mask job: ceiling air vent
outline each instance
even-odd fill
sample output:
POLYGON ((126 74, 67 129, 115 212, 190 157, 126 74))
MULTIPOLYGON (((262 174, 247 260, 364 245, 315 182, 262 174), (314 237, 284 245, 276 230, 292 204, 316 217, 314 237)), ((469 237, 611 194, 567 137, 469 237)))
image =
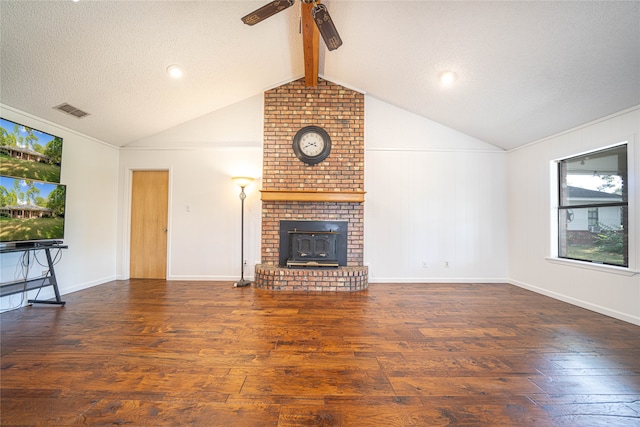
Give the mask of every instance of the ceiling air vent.
POLYGON ((61 111, 71 115, 77 118, 82 118, 86 116, 91 115, 90 114, 75 107, 67 103, 64 103, 54 107, 53 108, 61 111))

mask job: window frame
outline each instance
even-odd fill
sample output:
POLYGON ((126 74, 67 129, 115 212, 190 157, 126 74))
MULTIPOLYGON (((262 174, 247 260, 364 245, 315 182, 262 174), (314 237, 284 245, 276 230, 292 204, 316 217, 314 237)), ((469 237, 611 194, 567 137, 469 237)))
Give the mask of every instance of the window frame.
POLYGON ((562 158, 555 161, 556 165, 556 219, 555 223, 556 259, 560 260, 614 268, 627 269, 631 267, 632 254, 631 229, 633 225, 630 208, 632 204, 631 195, 629 191, 629 178, 632 174, 631 159, 631 141, 625 141, 617 144, 562 158), (563 219, 563 211, 570 211, 574 209, 586 209, 588 223, 591 219, 589 215, 590 209, 597 209, 606 207, 619 207, 621 211, 621 224, 625 234, 624 238, 625 243, 622 264, 609 263, 593 259, 576 258, 562 255, 563 234, 564 229, 565 248, 567 244, 566 232, 561 223, 563 219), (612 151, 624 146, 625 148, 626 166, 624 182, 626 192, 620 201, 599 203, 563 204, 563 186, 567 185, 562 169, 563 164, 568 161, 586 158, 590 155, 612 151), (626 216, 622 213, 626 209, 626 216))

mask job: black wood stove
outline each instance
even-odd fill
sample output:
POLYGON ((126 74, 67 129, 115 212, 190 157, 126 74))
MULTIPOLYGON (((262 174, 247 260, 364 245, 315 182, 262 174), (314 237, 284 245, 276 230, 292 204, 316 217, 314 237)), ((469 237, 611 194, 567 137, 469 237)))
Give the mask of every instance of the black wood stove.
POLYGON ((335 267, 340 266, 337 259, 336 242, 337 232, 330 231, 326 232, 320 232, 292 230, 288 232, 290 236, 290 256, 287 261, 287 266, 328 266, 335 267))
POLYGON ((347 221, 286 221, 282 220, 280 224, 279 264, 283 267, 332 267, 345 266, 347 258, 347 221))

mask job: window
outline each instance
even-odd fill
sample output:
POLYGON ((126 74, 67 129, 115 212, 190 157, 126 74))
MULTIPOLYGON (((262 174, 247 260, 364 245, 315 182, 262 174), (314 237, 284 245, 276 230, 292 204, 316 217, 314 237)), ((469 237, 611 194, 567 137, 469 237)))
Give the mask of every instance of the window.
POLYGON ((559 192, 558 217, 558 257, 625 267, 629 267, 628 246, 628 205, 627 172, 627 144, 564 159, 558 162, 559 192))
POLYGON ((598 208, 589 208, 588 211, 588 226, 590 231, 595 232, 599 230, 597 230, 598 224, 598 208))

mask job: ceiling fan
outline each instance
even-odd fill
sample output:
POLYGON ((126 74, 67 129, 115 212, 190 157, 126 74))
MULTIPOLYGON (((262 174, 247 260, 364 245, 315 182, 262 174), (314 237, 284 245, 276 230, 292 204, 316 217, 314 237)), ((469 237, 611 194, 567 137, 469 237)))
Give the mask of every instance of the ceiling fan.
MULTIPOLYGON (((329 51, 336 49, 342 45, 342 41, 333 22, 325 5, 318 2, 318 0, 301 0, 302 3, 309 4, 314 4, 311 10, 311 14, 316 25, 329 51)), ((288 8, 294 4, 296 0, 274 0, 258 9, 241 18, 244 23, 251 26, 256 24, 288 8)))

